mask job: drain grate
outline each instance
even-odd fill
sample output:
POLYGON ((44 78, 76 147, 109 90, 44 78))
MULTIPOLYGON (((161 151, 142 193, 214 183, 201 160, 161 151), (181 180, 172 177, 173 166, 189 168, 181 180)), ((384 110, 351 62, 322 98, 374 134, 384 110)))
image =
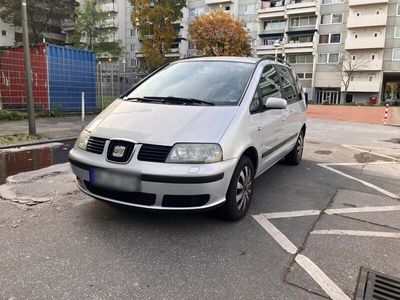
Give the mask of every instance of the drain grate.
POLYGON ((370 300, 374 299, 381 300, 400 300, 400 279, 396 278, 377 272, 365 268, 361 268, 357 290, 355 300, 370 300))

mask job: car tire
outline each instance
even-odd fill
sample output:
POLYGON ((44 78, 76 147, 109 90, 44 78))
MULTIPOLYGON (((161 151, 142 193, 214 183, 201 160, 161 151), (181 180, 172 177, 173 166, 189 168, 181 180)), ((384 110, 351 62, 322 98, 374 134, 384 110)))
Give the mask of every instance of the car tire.
POLYGON ((295 145, 293 149, 286 155, 284 159, 285 163, 289 164, 290 165, 297 165, 301 163, 303 153, 304 145, 304 139, 305 133, 304 135, 304 130, 302 130, 299 135, 295 145))
POLYGON ((253 194, 254 186, 254 177, 255 173, 253 163, 247 156, 243 156, 239 161, 233 173, 226 195, 226 201, 224 205, 220 209, 220 216, 225 219, 231 221, 238 221, 242 219, 246 214, 249 208, 253 194))

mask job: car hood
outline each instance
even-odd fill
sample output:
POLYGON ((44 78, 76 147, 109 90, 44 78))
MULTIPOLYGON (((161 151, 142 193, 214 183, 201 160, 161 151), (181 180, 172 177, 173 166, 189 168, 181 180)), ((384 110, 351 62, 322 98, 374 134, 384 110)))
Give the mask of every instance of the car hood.
POLYGON ((95 137, 127 139, 139 143, 170 145, 180 142, 218 143, 226 129, 232 120, 238 108, 237 106, 196 106, 160 104, 129 102, 120 100, 116 100, 104 111, 88 125, 86 129, 92 133, 95 137))

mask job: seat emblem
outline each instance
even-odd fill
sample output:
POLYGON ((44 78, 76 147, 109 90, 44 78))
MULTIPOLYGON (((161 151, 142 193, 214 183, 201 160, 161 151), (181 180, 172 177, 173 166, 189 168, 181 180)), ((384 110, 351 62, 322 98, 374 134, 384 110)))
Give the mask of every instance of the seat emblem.
POLYGON ((115 146, 113 150, 112 155, 114 157, 119 158, 123 157, 124 153, 125 153, 126 147, 124 146, 115 146))

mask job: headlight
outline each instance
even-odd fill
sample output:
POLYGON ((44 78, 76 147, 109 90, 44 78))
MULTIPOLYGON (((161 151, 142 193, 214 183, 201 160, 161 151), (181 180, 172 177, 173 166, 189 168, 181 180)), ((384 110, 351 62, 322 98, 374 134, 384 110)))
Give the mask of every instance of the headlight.
POLYGON ((222 150, 219 144, 175 144, 168 157, 166 162, 173 163, 210 163, 217 162, 222 160, 222 150))
POLYGON ((87 145, 90 135, 89 131, 83 130, 78 137, 75 144, 76 147, 82 149, 82 150, 86 150, 87 145))

